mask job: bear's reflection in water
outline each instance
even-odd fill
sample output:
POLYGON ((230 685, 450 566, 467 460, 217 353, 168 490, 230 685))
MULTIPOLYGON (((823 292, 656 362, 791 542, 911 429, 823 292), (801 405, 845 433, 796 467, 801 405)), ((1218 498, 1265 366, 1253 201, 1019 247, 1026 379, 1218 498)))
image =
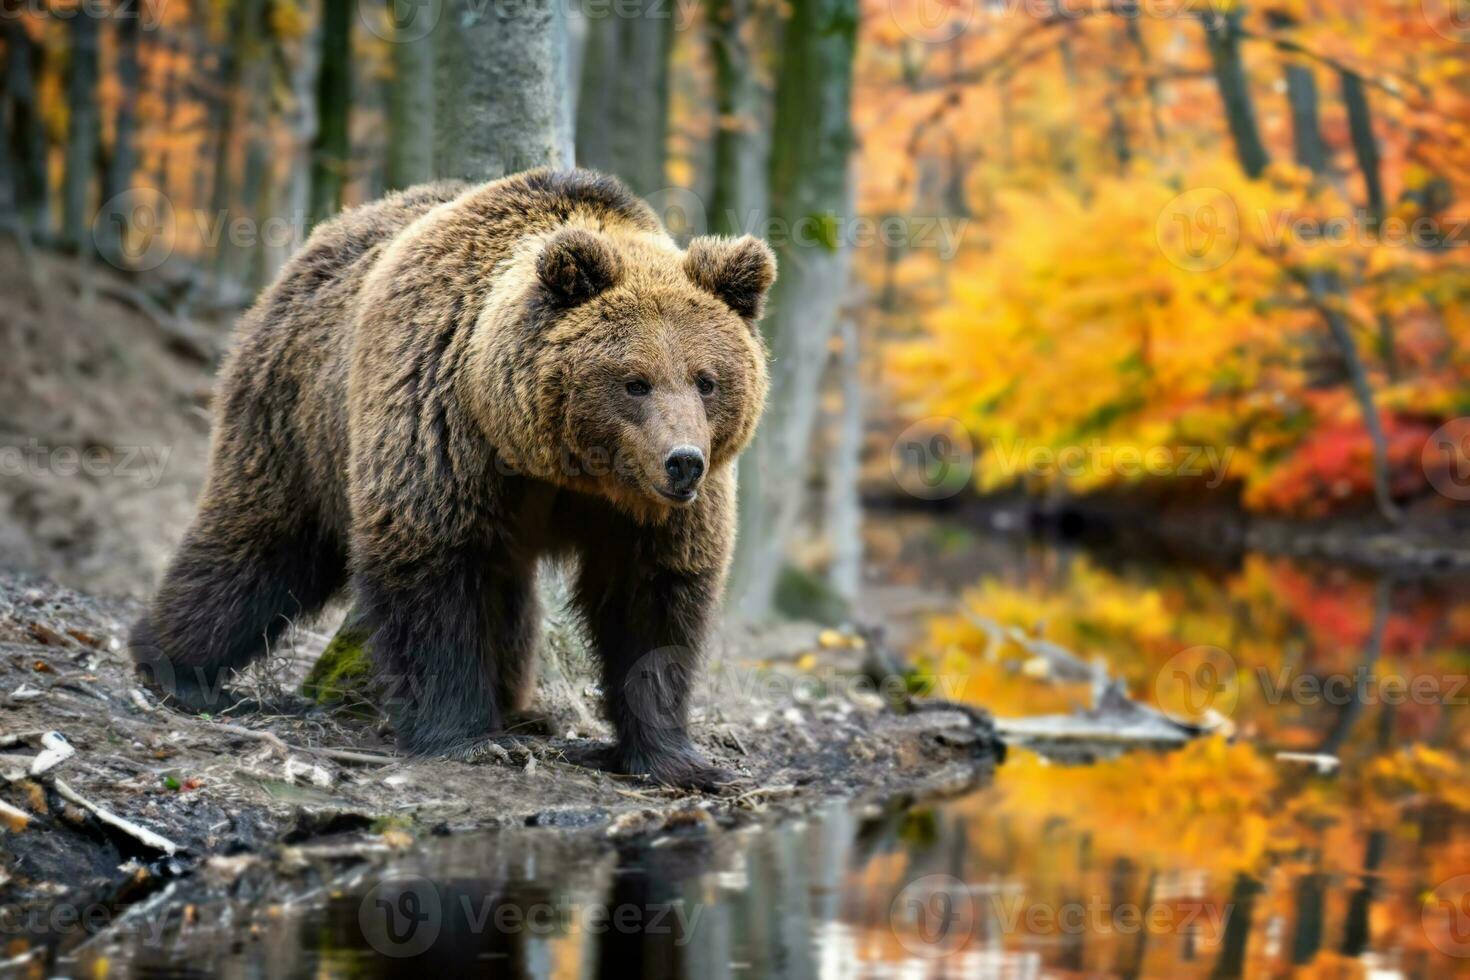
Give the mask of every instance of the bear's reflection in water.
MULTIPOLYGON (((1044 829, 1041 851, 1022 843, 1029 836, 996 809, 993 789, 932 806, 866 806, 838 800, 804 818, 714 836, 693 829, 609 845, 604 829, 529 828, 427 842, 421 850, 370 872, 339 866, 326 887, 307 888, 283 902, 240 899, 231 907, 201 906, 197 924, 133 930, 128 948, 88 951, 74 972, 92 975, 103 957, 112 971, 139 977, 228 976, 406 977, 435 980, 462 975, 529 978, 948 977, 1034 978, 1052 974, 1109 977, 1254 975, 1261 964, 1339 954, 1361 966, 1394 953, 1369 940, 1371 923, 1411 898, 1404 875, 1388 873, 1379 888, 1354 875, 1295 874, 1274 884, 1298 906, 1289 926, 1263 897, 1262 884, 1246 876, 1213 874, 1191 867, 1150 867, 1149 841, 1141 841, 1138 859, 1099 860, 1089 837, 1057 824, 1044 829)), ((1400 958, 1406 977, 1443 975, 1423 956, 1400 958)))

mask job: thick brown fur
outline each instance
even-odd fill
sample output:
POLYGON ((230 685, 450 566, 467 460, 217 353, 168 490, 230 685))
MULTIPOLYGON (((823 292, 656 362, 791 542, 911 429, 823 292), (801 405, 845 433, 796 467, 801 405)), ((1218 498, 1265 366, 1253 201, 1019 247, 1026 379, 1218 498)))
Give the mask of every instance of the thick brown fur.
POLYGON ((440 752, 496 731, 530 699, 537 625, 536 569, 543 559, 564 561, 572 571, 574 601, 602 665, 606 708, 618 736, 614 766, 672 783, 705 785, 719 776, 691 746, 686 724, 688 688, 728 567, 735 530, 733 461, 754 432, 766 392, 766 354, 755 325, 776 269, 769 248, 754 239, 698 239, 682 252, 649 208, 610 178, 584 171, 535 171, 480 186, 446 183, 418 187, 352 211, 320 227, 238 325, 236 343, 218 382, 212 466, 196 518, 132 639, 134 656, 156 684, 197 710, 216 704, 227 675, 264 654, 289 619, 314 612, 351 581, 402 742, 414 752, 440 752))

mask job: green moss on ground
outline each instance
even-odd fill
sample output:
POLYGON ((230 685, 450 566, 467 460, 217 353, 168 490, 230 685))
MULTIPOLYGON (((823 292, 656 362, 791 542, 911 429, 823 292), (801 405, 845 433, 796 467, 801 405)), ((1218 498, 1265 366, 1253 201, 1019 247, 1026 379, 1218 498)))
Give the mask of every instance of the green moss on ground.
POLYGON ((324 650, 303 682, 301 693, 319 704, 369 713, 372 702, 373 669, 366 648, 367 630, 356 623, 349 617, 324 650))

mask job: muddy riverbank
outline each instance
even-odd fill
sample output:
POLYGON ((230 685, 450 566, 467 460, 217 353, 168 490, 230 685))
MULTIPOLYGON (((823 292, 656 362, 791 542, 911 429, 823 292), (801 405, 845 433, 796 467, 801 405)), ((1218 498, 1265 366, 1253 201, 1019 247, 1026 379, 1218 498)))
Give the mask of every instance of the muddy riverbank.
POLYGON ((314 854, 339 864, 407 848, 436 836, 530 827, 577 832, 601 849, 666 837, 715 836, 778 817, 802 814, 833 798, 890 800, 958 794, 986 780, 999 747, 985 715, 909 698, 902 674, 876 679, 874 644, 860 636, 802 626, 721 634, 696 702, 694 726, 701 749, 741 778, 719 796, 675 791, 596 768, 610 733, 597 714, 597 692, 581 653, 549 643, 539 703, 556 735, 503 738, 479 747, 467 761, 400 758, 380 717, 325 709, 295 693, 326 635, 298 628, 279 657, 242 678, 235 689, 255 703, 210 718, 177 713, 138 687, 122 642, 134 602, 98 599, 37 579, 5 575, 0 582, 0 764, 5 821, 0 869, 0 907, 9 916, 10 958, 41 963, 91 938, 131 906, 174 886, 194 891, 233 868, 260 876, 314 854), (107 908, 93 928, 70 928, 57 909, 107 908))

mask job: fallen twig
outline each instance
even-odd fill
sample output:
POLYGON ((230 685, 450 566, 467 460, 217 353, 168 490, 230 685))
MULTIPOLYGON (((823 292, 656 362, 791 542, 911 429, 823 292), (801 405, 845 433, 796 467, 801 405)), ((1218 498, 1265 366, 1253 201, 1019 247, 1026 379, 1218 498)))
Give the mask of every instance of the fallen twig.
POLYGON ((34 777, 40 776, 61 764, 75 755, 75 749, 60 732, 50 731, 42 737, 42 750, 32 762, 29 768, 29 776, 34 777))
POLYGON ((326 747, 299 746, 288 743, 273 733, 217 721, 212 726, 227 733, 264 742, 285 755, 292 753, 312 754, 338 761, 377 765, 390 765, 404 761, 403 757, 326 747))
POLYGON ((35 730, 8 734, 0 734, 0 750, 30 743, 46 734, 44 730, 35 730))
POLYGON ((60 779, 53 779, 49 783, 62 798, 92 813, 98 820, 127 834, 146 846, 160 851, 169 856, 175 855, 181 846, 148 829, 129 821, 82 796, 60 779))
POLYGON ((14 832, 23 829, 30 823, 31 815, 5 802, 0 799, 0 822, 7 826, 14 832))
POLYGON ((734 806, 744 805, 747 801, 769 796, 786 796, 793 795, 799 792, 799 788, 793 784, 784 784, 782 785, 755 788, 732 799, 730 804, 734 806))

